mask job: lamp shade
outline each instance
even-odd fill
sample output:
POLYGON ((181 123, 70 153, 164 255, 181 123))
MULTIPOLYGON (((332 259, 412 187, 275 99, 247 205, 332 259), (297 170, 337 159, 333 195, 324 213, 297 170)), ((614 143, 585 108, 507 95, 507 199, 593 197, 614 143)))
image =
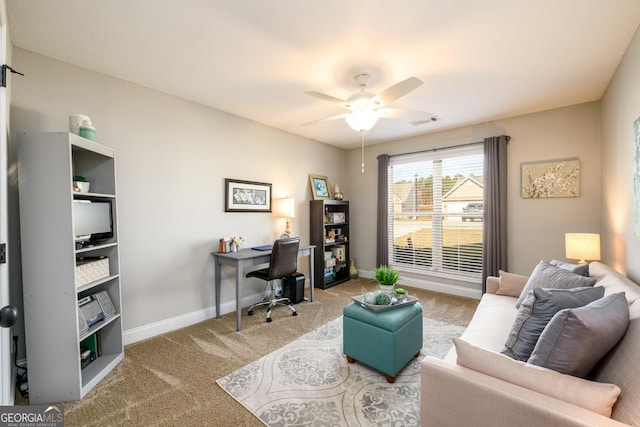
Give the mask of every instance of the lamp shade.
POLYGON ((579 260, 579 263, 585 263, 589 260, 600 260, 600 234, 584 233, 565 233, 565 252, 566 258, 579 260))
POLYGON ((295 202, 294 198, 288 197, 280 199, 280 204, 279 209, 278 216, 282 218, 295 218, 295 210, 294 208, 295 202))
POLYGON ((289 237, 291 234, 291 229, 290 218, 295 218, 295 210, 294 208, 295 202, 294 198, 288 197, 280 198, 277 211, 278 216, 286 219, 286 222, 284 234, 280 237, 289 237))

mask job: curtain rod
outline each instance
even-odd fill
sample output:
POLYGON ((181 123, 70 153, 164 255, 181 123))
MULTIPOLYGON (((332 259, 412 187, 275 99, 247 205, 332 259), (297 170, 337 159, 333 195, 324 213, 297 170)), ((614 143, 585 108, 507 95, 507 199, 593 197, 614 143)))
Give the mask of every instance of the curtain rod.
MULTIPOLYGON (((480 142, 475 142, 456 145, 443 147, 439 147, 430 149, 420 150, 416 151, 392 155, 387 155, 390 157, 409 155, 430 152, 436 152, 440 150, 470 146, 484 144, 484 141, 478 141, 480 142)), ((505 135, 507 142, 510 140, 510 136, 505 135)))

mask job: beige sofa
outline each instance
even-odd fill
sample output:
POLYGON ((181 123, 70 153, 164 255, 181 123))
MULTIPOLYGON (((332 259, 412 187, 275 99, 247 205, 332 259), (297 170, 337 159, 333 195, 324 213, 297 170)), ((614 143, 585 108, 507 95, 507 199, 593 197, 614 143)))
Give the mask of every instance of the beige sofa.
POLYGON ((500 279, 492 276, 487 279, 487 292, 483 296, 470 324, 456 345, 443 360, 431 357, 424 358, 421 367, 421 426, 620 426, 625 425, 640 426, 640 287, 608 266, 594 261, 589 267, 589 275, 597 280, 596 286, 604 286, 606 295, 623 291, 629 305, 629 325, 625 334, 615 347, 603 358, 592 372, 592 381, 563 374, 544 368, 516 361, 500 354, 517 314, 516 297, 500 295, 500 279))

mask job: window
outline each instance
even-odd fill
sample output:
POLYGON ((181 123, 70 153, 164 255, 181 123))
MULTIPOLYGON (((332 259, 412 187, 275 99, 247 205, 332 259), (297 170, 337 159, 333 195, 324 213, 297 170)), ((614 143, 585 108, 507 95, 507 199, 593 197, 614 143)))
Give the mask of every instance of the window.
POLYGON ((481 143, 467 146, 390 157, 388 178, 389 246, 389 262, 393 267, 404 270, 445 275, 453 278, 473 281, 480 280, 482 273, 484 193, 483 166, 483 152, 481 143))

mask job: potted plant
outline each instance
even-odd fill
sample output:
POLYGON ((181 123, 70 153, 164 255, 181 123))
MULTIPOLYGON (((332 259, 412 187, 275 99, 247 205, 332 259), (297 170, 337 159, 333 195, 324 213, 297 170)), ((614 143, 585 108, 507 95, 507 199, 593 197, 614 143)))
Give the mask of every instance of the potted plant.
POLYGON ((87 180, 86 177, 79 175, 74 175, 73 178, 73 191, 76 192, 83 193, 87 193, 89 192, 90 184, 87 180))
POLYGON ((384 291, 389 293, 392 292, 395 284, 399 279, 399 274, 398 270, 392 268, 387 266, 381 266, 374 269, 373 272, 375 277, 379 284, 380 290, 384 291))

